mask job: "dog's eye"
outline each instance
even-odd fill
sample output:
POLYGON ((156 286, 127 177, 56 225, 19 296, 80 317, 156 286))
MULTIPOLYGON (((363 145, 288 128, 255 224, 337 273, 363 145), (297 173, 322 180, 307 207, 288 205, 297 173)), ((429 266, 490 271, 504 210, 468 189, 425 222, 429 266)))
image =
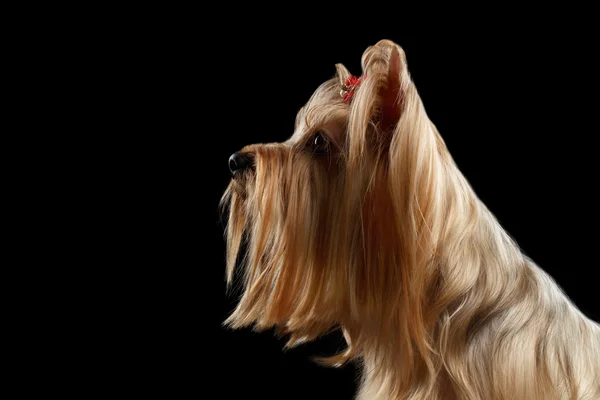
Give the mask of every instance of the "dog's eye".
POLYGON ((323 154, 329 152, 330 142, 328 138, 324 133, 319 131, 315 135, 312 140, 312 145, 313 151, 314 153, 323 154))

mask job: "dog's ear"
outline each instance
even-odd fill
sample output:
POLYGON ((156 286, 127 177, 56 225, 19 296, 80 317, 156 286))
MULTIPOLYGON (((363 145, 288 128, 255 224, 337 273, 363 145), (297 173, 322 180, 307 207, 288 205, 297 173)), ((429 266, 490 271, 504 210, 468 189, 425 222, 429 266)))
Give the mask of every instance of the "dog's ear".
POLYGON ((390 57, 388 66, 387 85, 381 89, 380 98, 380 112, 381 124, 383 128, 393 128, 399 120, 402 99, 401 92, 402 73, 406 70, 406 62, 404 56, 404 52, 400 53, 401 49, 396 45, 392 45, 390 51, 390 57))
POLYGON ((343 64, 339 63, 335 65, 336 69, 336 75, 340 84, 340 87, 344 85, 350 73, 343 64))
POLYGON ((360 165, 370 149, 376 148, 385 149, 391 142, 392 137, 404 114, 410 89, 412 87, 404 52, 400 46, 389 40, 383 40, 366 49, 361 60, 363 75, 358 89, 351 100, 348 127, 349 159, 351 163, 355 162, 360 165), (376 127, 379 134, 373 137, 371 127, 376 127))
POLYGON ((403 102, 403 89, 407 86, 410 81, 405 54, 402 48, 393 42, 388 40, 382 40, 365 51, 362 62, 364 71, 367 76, 371 75, 376 82, 377 89, 377 98, 373 112, 373 122, 378 123, 383 130, 393 129, 400 119, 403 102))

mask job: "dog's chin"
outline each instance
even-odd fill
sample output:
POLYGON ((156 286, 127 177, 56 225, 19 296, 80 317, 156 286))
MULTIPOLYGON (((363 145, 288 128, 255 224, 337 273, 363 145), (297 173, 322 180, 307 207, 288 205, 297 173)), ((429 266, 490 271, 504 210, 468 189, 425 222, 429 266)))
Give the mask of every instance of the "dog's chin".
POLYGON ((229 185, 230 189, 239 195, 244 195, 247 191, 248 184, 252 184, 254 177, 253 171, 240 171, 232 174, 231 180, 229 185))

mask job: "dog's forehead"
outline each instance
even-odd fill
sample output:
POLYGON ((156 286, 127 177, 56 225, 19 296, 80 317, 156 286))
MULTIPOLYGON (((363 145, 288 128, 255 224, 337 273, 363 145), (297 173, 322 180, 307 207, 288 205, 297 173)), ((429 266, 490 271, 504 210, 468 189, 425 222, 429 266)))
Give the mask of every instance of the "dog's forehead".
POLYGON ((303 123, 298 126, 291 137, 287 141, 288 144, 296 144, 305 141, 319 131, 326 133, 328 137, 339 145, 343 142, 345 133, 345 120, 341 119, 331 119, 317 124, 303 123))
POLYGON ((348 104, 344 103, 342 96, 340 94, 340 86, 337 80, 333 79, 321 85, 314 93, 309 100, 299 111, 296 117, 294 133, 289 140, 291 142, 297 142, 319 130, 325 130, 334 140, 340 139, 347 121, 349 109, 348 104))
POLYGON ((348 113, 345 109, 338 107, 324 107, 317 109, 310 109, 306 110, 302 109, 298 114, 294 131, 288 142, 293 143, 302 142, 319 131, 325 132, 330 138, 336 142, 341 142, 344 138, 344 134, 347 123, 348 113))

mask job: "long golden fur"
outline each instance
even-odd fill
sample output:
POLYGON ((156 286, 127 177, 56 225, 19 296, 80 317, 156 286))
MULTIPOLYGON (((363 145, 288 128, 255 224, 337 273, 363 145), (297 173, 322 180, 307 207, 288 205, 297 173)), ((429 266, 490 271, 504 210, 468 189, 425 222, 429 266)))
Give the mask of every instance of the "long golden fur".
POLYGON ((253 155, 255 166, 234 177, 222 200, 229 209, 227 236, 227 280, 232 283, 235 263, 242 262, 244 293, 226 324, 234 329, 252 325, 259 330, 273 327, 290 336, 289 347, 341 327, 349 347, 341 354, 320 361, 337 366, 351 359, 361 364, 362 378, 357 399, 600 399, 600 327, 581 313, 546 273, 525 256, 480 200, 456 166, 436 128, 429 119, 408 71, 403 49, 385 39, 366 50, 362 57, 363 81, 349 105, 343 101, 339 90, 350 73, 338 63, 337 76, 321 85, 298 114, 294 134, 284 143, 246 146, 243 151, 253 155), (328 153, 315 155, 314 135, 324 135, 329 141, 328 153), (238 255, 245 241, 247 251, 238 255))

